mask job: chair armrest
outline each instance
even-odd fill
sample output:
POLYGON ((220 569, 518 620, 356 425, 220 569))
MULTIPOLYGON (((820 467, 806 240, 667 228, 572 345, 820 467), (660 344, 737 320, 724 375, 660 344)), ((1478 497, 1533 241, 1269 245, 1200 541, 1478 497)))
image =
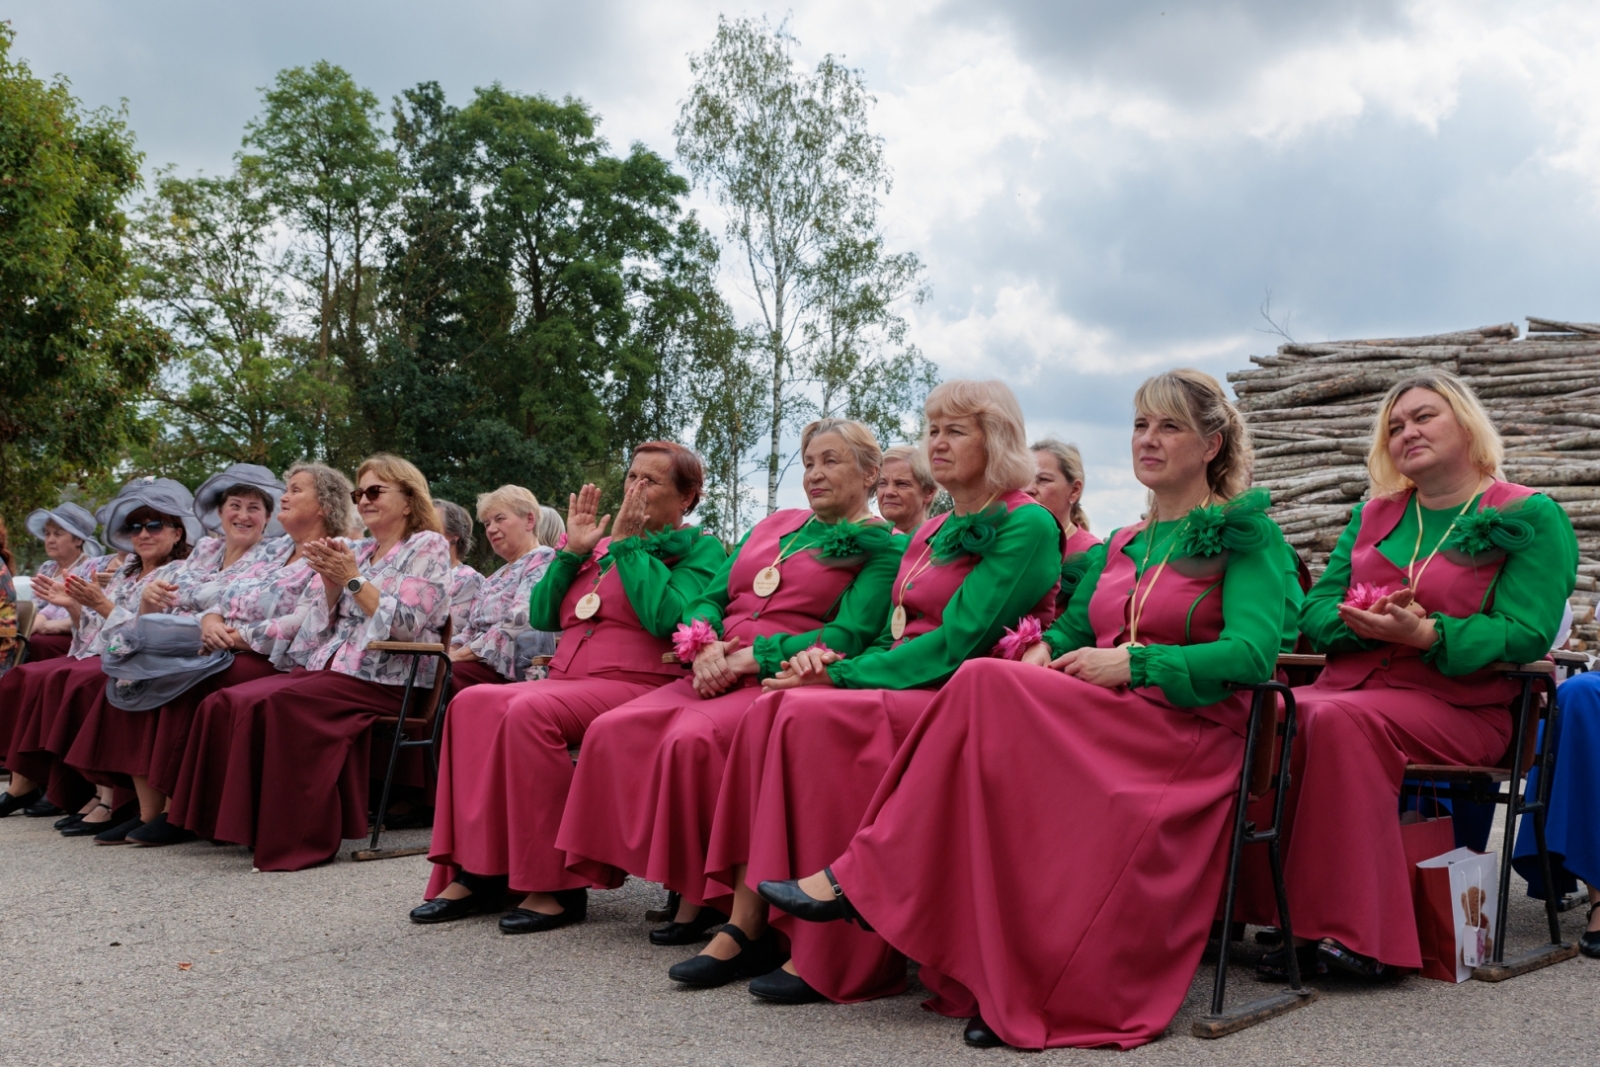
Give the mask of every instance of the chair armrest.
POLYGON ((400 653, 413 653, 447 655, 449 650, 441 643, 427 642, 379 641, 370 643, 366 646, 369 651, 400 653))
POLYGON ((529 662, 529 667, 546 667, 552 662, 554 657, 549 655, 537 655, 532 657, 529 662))
POLYGON ((1319 654, 1309 654, 1291 653, 1289 654, 1280 654, 1277 659, 1277 666, 1281 668, 1319 668, 1326 665, 1326 656, 1319 654))
POLYGON ((678 664, 679 662, 677 655, 672 652, 662 653, 661 662, 664 664, 678 664))
POLYGON ((1514 673, 1530 673, 1546 675, 1553 675, 1556 670, 1556 664, 1549 660, 1541 660, 1524 664, 1516 664, 1508 662, 1497 662, 1490 664, 1488 669, 1499 672, 1514 673))

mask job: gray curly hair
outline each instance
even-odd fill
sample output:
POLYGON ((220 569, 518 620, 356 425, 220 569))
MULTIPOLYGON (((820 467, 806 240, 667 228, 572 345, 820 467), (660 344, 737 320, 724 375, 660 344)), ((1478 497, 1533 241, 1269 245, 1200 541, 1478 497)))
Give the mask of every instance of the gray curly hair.
POLYGON ((282 476, 286 485, 296 474, 305 473, 311 477, 322 517, 326 535, 330 537, 342 537, 346 535, 354 509, 351 498, 354 486, 344 474, 323 464, 310 462, 296 462, 282 476))

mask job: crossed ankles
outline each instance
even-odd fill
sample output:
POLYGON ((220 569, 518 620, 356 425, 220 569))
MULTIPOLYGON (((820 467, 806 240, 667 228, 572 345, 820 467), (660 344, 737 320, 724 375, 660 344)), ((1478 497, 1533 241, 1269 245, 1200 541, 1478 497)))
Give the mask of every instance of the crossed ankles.
POLYGON ((419 925, 445 923, 473 915, 503 912, 498 924, 502 934, 518 934, 540 932, 583 921, 587 914, 587 890, 583 888, 557 891, 549 895, 560 909, 554 913, 525 907, 535 894, 528 894, 520 905, 507 911, 504 879, 469 876, 477 884, 477 889, 460 880, 451 883, 444 893, 411 910, 408 918, 419 925))

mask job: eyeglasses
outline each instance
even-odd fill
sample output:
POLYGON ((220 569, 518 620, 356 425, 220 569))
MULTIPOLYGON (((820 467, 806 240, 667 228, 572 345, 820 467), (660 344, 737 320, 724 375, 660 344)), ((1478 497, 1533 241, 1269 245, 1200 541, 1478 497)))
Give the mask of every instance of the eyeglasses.
POLYGON ((353 503, 359 505, 364 497, 369 502, 375 503, 382 493, 393 491, 389 486, 373 485, 365 488, 352 491, 351 498, 353 503))
POLYGON ((141 522, 128 521, 123 527, 123 532, 132 535, 137 535, 141 530, 151 534, 158 533, 162 528, 174 525, 163 520, 157 519, 141 522))

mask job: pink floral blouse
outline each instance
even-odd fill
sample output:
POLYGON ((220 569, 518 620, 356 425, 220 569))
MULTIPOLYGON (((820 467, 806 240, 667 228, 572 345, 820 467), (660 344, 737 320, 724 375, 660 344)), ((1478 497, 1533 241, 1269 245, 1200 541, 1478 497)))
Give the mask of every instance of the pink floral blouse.
MULTIPOLYGON (((115 563, 115 556, 90 556, 81 553, 79 558, 66 572, 88 581, 91 572, 100 570, 115 563)), ((67 608, 38 599, 36 611, 36 622, 50 620, 54 621, 69 619, 70 615, 67 608)), ((53 560, 46 560, 37 570, 36 575, 62 581, 64 577, 59 564, 53 560)))
POLYGON ((529 629, 529 602, 532 589, 543 576, 555 555, 554 549, 542 546, 503 566, 482 582, 482 586, 465 625, 456 630, 452 645, 469 647, 482 661, 509 680, 514 678, 515 643, 518 635, 529 629))
POLYGON ((69 655, 80 659, 101 655, 106 649, 107 642, 120 627, 137 615, 139 603, 146 585, 158 577, 171 574, 172 563, 142 573, 138 557, 132 557, 128 563, 118 569, 104 591, 114 606, 109 616, 102 616, 96 611, 86 607, 79 611, 78 622, 73 631, 69 655))
POLYGON ((292 642, 299 624, 292 619, 300 598, 315 574, 304 557, 261 572, 239 577, 228 583, 208 612, 219 614, 226 625, 236 629, 243 640, 256 652, 270 657, 280 641, 286 646, 292 642), (275 620, 278 624, 273 634, 267 632, 275 620))
MULTIPOLYGON (((438 642, 449 611, 448 589, 451 567, 448 546, 442 534, 422 530, 395 545, 381 560, 373 560, 377 542, 369 537, 352 545, 361 574, 378 589, 379 610, 369 618, 349 591, 343 591, 330 612, 321 575, 312 575, 292 612, 266 623, 264 636, 272 642, 271 659, 283 671, 298 665, 313 670, 328 668, 362 679, 386 685, 404 685, 410 669, 410 657, 365 651, 369 643, 386 640, 438 642)), ((431 686, 436 662, 429 657, 418 671, 418 684, 431 686)))
POLYGON ((485 577, 473 567, 463 564, 452 568, 449 583, 450 612, 453 634, 459 634, 465 631, 469 623, 475 602, 484 586, 485 577))

